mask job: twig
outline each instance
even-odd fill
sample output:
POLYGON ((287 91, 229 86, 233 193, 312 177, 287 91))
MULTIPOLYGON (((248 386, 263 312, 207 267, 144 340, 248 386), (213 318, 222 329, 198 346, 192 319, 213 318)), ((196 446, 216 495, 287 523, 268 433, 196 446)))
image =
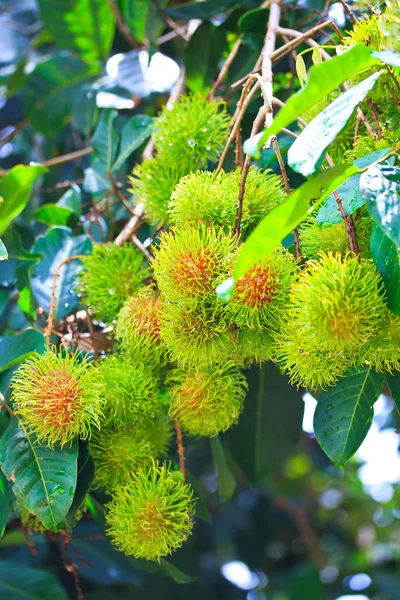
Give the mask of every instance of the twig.
POLYGON ((238 38, 231 50, 224 63, 208 95, 208 99, 213 98, 215 93, 217 89, 223 81, 225 76, 227 73, 233 61, 236 57, 239 51, 241 44, 241 40, 242 39, 238 38))
POLYGON ((134 209, 129 203, 123 195, 120 190, 117 183, 114 178, 112 174, 113 173, 107 173, 107 176, 113 188, 114 193, 115 195, 118 199, 125 207, 131 215, 135 215, 134 209))
POLYGON ((142 222, 142 217, 144 212, 142 204, 138 204, 134 210, 135 213, 124 227, 120 233, 117 237, 114 242, 115 245, 120 246, 125 242, 130 239, 137 229, 141 226, 142 222))
POLYGON ((0 406, 0 410, 4 409, 3 408, 7 410, 11 417, 14 417, 15 415, 15 414, 10 407, 6 401, 2 393, 0 391, 0 400, 1 404, 0 406))
POLYGON ((45 337, 47 345, 50 346, 51 335, 54 325, 54 315, 56 295, 57 282, 57 278, 60 274, 61 268, 70 262, 74 260, 81 260, 83 257, 83 255, 74 255, 68 257, 59 263, 54 272, 53 278, 52 289, 49 308, 49 312, 47 326, 45 333, 45 337))
POLYGON ((131 238, 133 243, 143 254, 149 262, 153 262, 153 258, 149 251, 148 251, 139 239, 135 234, 132 234, 131 238))
POLYGON ((40 164, 44 165, 42 166, 51 167, 68 162, 71 162, 78 158, 89 155, 93 153, 94 148, 90 146, 85 148, 63 155, 44 161, 40 164))
POLYGON ((61 532, 62 540, 61 551, 64 569, 73 575, 75 587, 77 594, 77 600, 84 600, 83 592, 80 585, 78 567, 71 559, 68 551, 71 544, 71 534, 65 531, 61 532))
POLYGON ((183 444, 183 438, 181 428, 178 422, 176 422, 175 425, 177 444, 179 459, 180 471, 183 477, 184 481, 186 481, 185 460, 184 450, 185 451, 183 444))
MULTIPOLYGON (((283 35, 295 38, 300 38, 303 34, 297 30, 288 28, 278 27, 277 33, 283 36, 283 35)), ((326 60, 331 58, 324 48, 321 48, 319 44, 311 38, 309 38, 304 40, 309 46, 314 47, 318 47, 321 53, 321 55, 326 60)))
POLYGON ((353 141, 354 145, 356 144, 359 133, 359 131, 361 123, 361 119, 359 115, 357 115, 353 141))
POLYGON ((0 140, 0 147, 1 147, 13 139, 16 135, 22 131, 29 125, 29 120, 25 119, 16 125, 14 127, 11 131, 2 138, 0 140))
POLYGON ((159 13, 168 26, 180 37, 186 42, 189 39, 185 31, 172 19, 168 15, 163 8, 158 0, 153 0, 154 3, 159 13))
POLYGON ((377 116, 378 110, 378 108, 376 104, 369 98, 367 98, 367 102, 369 107, 375 124, 377 136, 379 140, 383 137, 381 128, 379 123, 378 114, 377 116))
POLYGON ((132 35, 130 30, 128 26, 125 22, 118 5, 116 0, 109 0, 109 4, 112 11, 115 17, 117 27, 123 37, 131 48, 137 50, 141 49, 141 46, 135 39, 132 35))
POLYGON ((349 16, 353 24, 355 24, 357 23, 357 19, 355 15, 345 1, 346 0, 339 0, 343 7, 345 11, 349 16))

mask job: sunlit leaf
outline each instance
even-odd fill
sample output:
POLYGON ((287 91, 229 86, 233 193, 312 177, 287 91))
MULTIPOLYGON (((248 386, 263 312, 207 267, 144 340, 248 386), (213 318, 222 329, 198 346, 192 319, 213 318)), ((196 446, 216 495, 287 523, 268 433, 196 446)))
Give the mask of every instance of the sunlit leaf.
POLYGON ((366 204, 369 212, 375 221, 382 229, 387 237, 391 239, 400 248, 400 169, 395 167, 373 166, 363 173, 360 179, 360 189, 361 193, 366 200, 366 204))
POLYGON ((381 276, 385 286, 386 296, 389 309, 400 317, 400 250, 385 234, 380 227, 375 226, 371 235, 370 244, 371 254, 376 266, 377 270, 381 276))

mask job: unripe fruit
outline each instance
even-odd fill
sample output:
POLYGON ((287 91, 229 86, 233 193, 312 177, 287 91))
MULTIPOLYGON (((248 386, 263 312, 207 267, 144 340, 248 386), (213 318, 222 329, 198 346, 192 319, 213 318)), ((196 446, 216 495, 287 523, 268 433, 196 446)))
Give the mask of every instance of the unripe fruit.
POLYGON ((96 369, 77 353, 64 356, 62 352, 56 354, 48 350, 43 356, 37 353, 30 356, 26 362, 21 365, 12 378, 12 396, 17 414, 21 417, 23 425, 28 431, 36 434, 39 442, 46 442, 51 448, 59 441, 63 446, 78 436, 83 439, 90 438, 93 427, 99 429, 102 418, 105 399, 103 385, 99 382, 96 369))
POLYGON ((133 425, 103 428, 99 433, 94 435, 90 443, 90 451, 95 464, 95 476, 94 485, 109 491, 126 484, 131 480, 132 476, 140 467, 151 464, 152 460, 157 457, 163 457, 167 452, 172 438, 172 429, 165 416, 160 413, 155 418, 144 420, 140 423, 133 425))
POLYGON ((135 557, 158 561, 162 557, 168 555, 181 546, 191 533, 192 527, 192 516, 194 511, 193 492, 190 486, 184 482, 181 473, 171 471, 169 466, 155 462, 148 467, 140 468, 127 484, 117 488, 114 493, 112 501, 106 506, 106 515, 107 531, 118 550, 135 557))
POLYGON ((158 366, 165 362, 164 350, 160 336, 160 300, 152 288, 146 287, 137 294, 126 301, 118 316, 115 332, 116 337, 122 350, 132 356, 140 356, 143 362, 158 366))
POLYGON ((82 259, 84 267, 78 275, 79 287, 84 299, 98 319, 110 321, 116 318, 125 301, 139 290, 145 280, 150 274, 150 268, 143 263, 143 255, 133 246, 126 244, 120 247, 110 244, 94 246, 92 255, 86 256, 82 259))
POLYGON ((97 367, 99 378, 105 389, 106 402, 103 410, 104 414, 104 424, 125 425, 139 423, 144 419, 152 416, 159 410, 157 395, 158 386, 152 368, 144 363, 139 357, 135 360, 131 358, 119 355, 113 355, 105 359, 101 359, 97 367))
POLYGON ((385 373, 389 372, 400 371, 400 317, 387 310, 385 321, 376 335, 362 350, 361 354, 363 362, 373 365, 377 371, 385 373))
POLYGON ((172 111, 166 106, 155 122, 156 130, 154 136, 157 152, 161 154, 172 163, 177 163, 190 161, 196 169, 206 167, 208 160, 215 162, 223 148, 223 144, 228 136, 228 129, 230 118, 224 103, 211 100, 200 94, 189 94, 181 97, 174 105, 172 111))
POLYGON ((171 419, 178 421, 185 433, 195 436, 204 436, 213 437, 227 429, 237 422, 243 403, 247 388, 246 379, 237 366, 230 362, 224 365, 190 370, 176 370, 171 373, 169 380, 173 383, 170 394, 170 415, 171 419))

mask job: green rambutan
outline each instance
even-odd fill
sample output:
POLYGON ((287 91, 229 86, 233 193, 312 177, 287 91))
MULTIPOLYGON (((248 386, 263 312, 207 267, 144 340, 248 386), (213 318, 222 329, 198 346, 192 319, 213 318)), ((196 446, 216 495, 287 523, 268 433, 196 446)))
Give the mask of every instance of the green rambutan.
POLYGON ((120 487, 115 490, 112 501, 107 505, 105 515, 107 526, 107 532, 116 548, 128 555, 155 561, 171 553, 182 545, 190 534, 193 526, 192 517, 194 511, 193 492, 191 487, 185 483, 181 474, 177 471, 172 471, 169 465, 156 462, 148 467, 140 468, 127 484, 120 487))
POLYGON ((138 295, 133 296, 126 301, 118 316, 116 325, 115 334, 122 350, 134 356, 141 356, 144 362, 151 363, 157 366, 165 362, 165 355, 160 336, 160 303, 159 298, 152 287, 146 287, 140 291, 138 295))
POLYGON ((400 371, 400 317, 396 315, 389 310, 387 310, 385 321, 383 325, 379 330, 374 338, 363 350, 361 354, 363 362, 373 365, 377 371, 385 373, 391 373, 395 371, 400 371))
POLYGON ((153 265, 155 277, 163 299, 173 302, 189 299, 203 298, 206 293, 214 296, 215 287, 228 275, 229 264, 232 259, 236 244, 232 236, 227 234, 222 230, 217 230, 202 224, 198 227, 190 226, 175 229, 162 234, 159 247, 156 251, 153 265))
MULTIPOLYGON (((310 217, 307 221, 302 224, 300 232, 300 244, 302 256, 307 260, 313 259, 317 260, 320 252, 344 253, 348 250, 349 244, 346 229, 343 221, 333 225, 319 225, 314 217, 310 217)), ((361 258, 370 258, 371 255, 369 245, 370 241, 370 237, 374 223, 373 219, 368 214, 355 220, 355 224, 360 253, 361 258)))
POLYGON ((236 325, 248 327, 252 329, 267 326, 272 329, 279 329, 281 319, 288 303, 290 289, 296 275, 296 262, 293 256, 281 246, 274 250, 265 263, 259 262, 247 271, 247 273, 235 282, 233 299, 227 304, 226 311, 236 325))
POLYGON ((161 315, 161 336, 171 358, 180 365, 191 366, 203 365, 203 366, 224 362, 237 355, 238 349, 235 334, 226 318, 223 305, 216 299, 214 305, 207 306, 207 302, 191 302, 171 303, 167 301, 163 304, 161 315))
MULTIPOLYGON (((210 225, 218 225, 228 232, 232 230, 235 225, 241 174, 241 170, 237 169, 228 173, 221 171, 219 173, 204 171, 192 173, 181 179, 172 195, 169 206, 170 220, 172 224, 180 226, 190 223, 204 223, 210 225)), ((258 223, 273 208, 282 202, 285 196, 283 190, 281 178, 270 172, 251 168, 248 174, 243 202, 242 231, 246 232, 258 223)))
POLYGON ((82 257, 83 267, 78 276, 79 288, 84 300, 89 306, 97 318, 111 321, 116 318, 125 301, 139 290, 145 280, 150 274, 150 268, 144 263, 142 254, 133 246, 126 244, 120 247, 110 244, 94 246, 92 255, 82 257))
POLYGON ((135 360, 127 356, 117 355, 112 355, 98 362, 97 372, 105 390, 106 402, 103 410, 104 414, 104 424, 125 425, 141 422, 144 418, 148 418, 155 414, 159 408, 157 396, 158 385, 153 370, 150 365, 144 363, 138 355, 135 360))
POLYGON ((143 203, 147 221, 156 227, 169 224, 168 205, 173 191, 181 178, 189 173, 195 166, 186 160, 182 159, 178 161, 174 161, 169 158, 159 155, 154 158, 148 159, 139 164, 135 167, 129 180, 131 187, 129 191, 137 195, 139 201, 143 203))
POLYGON ((179 163, 183 161, 190 161, 195 169, 206 167, 208 160, 215 162, 223 148, 223 144, 228 136, 228 129, 230 117, 226 109, 225 103, 209 100, 200 93, 183 95, 174 105, 172 109, 165 107, 155 122, 156 130, 154 135, 157 152, 160 153, 172 163, 179 163))
POLYGON ((310 261, 293 286, 290 295, 291 303, 287 312, 288 318, 302 337, 302 346, 316 349, 329 354, 350 354, 359 350, 362 346, 370 341, 379 330, 384 320, 386 308, 382 293, 383 284, 371 261, 361 259, 349 253, 342 255, 329 253, 320 255, 320 261, 310 261))
POLYGON ((247 327, 242 327, 237 331, 238 347, 238 354, 242 362, 247 366, 249 366, 253 363, 260 364, 271 360, 274 361, 276 352, 276 337, 275 332, 271 331, 268 327, 264 327, 255 329, 251 329, 247 327))
POLYGON ((95 368, 77 353, 64 356, 62 352, 56 353, 48 350, 44 355, 34 353, 16 371, 12 379, 12 396, 16 412, 21 417, 23 425, 28 431, 36 434, 39 442, 46 442, 51 448, 58 442, 64 445, 78 436, 83 439, 89 439, 93 427, 99 429, 103 417, 104 399, 104 389, 99 379, 95 368))
POLYGON ((192 370, 178 369, 170 373, 169 380, 173 383, 170 395, 170 417, 181 425, 184 432, 190 435, 213 437, 227 429, 237 422, 243 403, 247 388, 246 379, 237 366, 231 362, 221 365, 217 365, 206 368, 196 368, 192 370))
POLYGON ((153 419, 144 419, 142 422, 126 426, 114 427, 106 427, 92 437, 90 444, 90 451, 95 464, 95 476, 94 485, 100 488, 104 488, 109 491, 130 482, 134 473, 142 466, 148 466, 155 457, 162 457, 167 453, 172 437, 172 429, 170 424, 162 413, 158 413, 153 419))

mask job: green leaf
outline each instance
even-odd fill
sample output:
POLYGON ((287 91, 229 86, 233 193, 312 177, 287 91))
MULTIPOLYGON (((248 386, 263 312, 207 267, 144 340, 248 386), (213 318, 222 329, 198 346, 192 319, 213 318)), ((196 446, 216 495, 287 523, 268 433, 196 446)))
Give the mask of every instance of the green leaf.
POLYGON ((85 136, 89 136, 91 132, 98 115, 98 110, 96 100, 97 92, 89 85, 82 85, 77 91, 74 96, 72 104, 72 110, 73 120, 80 133, 85 136))
POLYGON ((139 43, 143 43, 146 39, 146 23, 150 5, 150 0, 122 0, 121 5, 121 11, 125 21, 131 31, 132 35, 139 43))
POLYGON ((310 68, 309 75, 309 80, 306 86, 297 93, 291 96, 275 118, 272 125, 261 133, 245 141, 244 151, 258 158, 260 150, 270 136, 278 133, 320 100, 324 98, 349 78, 369 67, 379 64, 378 60, 372 56, 372 50, 363 44, 357 44, 343 54, 310 68))
POLYGON ((43 62, 39 62, 29 76, 24 91, 24 102, 26 115, 34 128, 46 135, 51 137, 64 128, 71 116, 73 99, 81 84, 92 79, 98 71, 97 67, 88 64, 77 57, 63 53, 49 58, 43 62))
POLYGON ((185 20, 194 19, 209 19, 215 16, 242 4, 239 0, 204 0, 206 1, 185 4, 179 7, 167 9, 167 13, 175 19, 181 19, 185 20))
POLYGON ((102 0, 55 0, 39 0, 40 11, 46 28, 54 38, 60 48, 77 52, 87 62, 100 60, 105 61, 108 57, 114 37, 115 27, 115 17, 109 3, 102 0))
POLYGON ((375 226, 372 232, 370 240, 370 246, 372 257, 375 263, 377 270, 381 276, 385 286, 386 295, 388 307, 396 315, 400 316, 400 250, 385 234, 378 226, 375 226))
POLYGON ((0 261, 2 260, 6 260, 8 259, 8 255, 7 250, 4 244, 0 238, 0 261))
POLYGON ((12 492, 12 488, 10 483, 0 471, 0 538, 2 538, 9 517, 11 512, 14 496, 12 492))
POLYGON ((188 584, 193 582, 197 580, 197 577, 189 576, 183 572, 178 568, 170 562, 164 558, 160 558, 160 565, 165 574, 172 578, 176 583, 183 584, 188 584))
POLYGON ((297 75, 299 79, 300 84, 302 87, 307 83, 308 79, 307 71, 305 65, 304 60, 301 54, 300 53, 297 57, 296 62, 296 69, 297 75))
POLYGON ((57 203, 58 206, 62 206, 67 208, 70 210, 79 218, 82 214, 82 202, 81 191, 78 185, 73 184, 62 196, 57 203))
MULTIPOLYGON (((351 177, 343 184, 337 190, 347 215, 351 215, 362 206, 365 204, 365 198, 361 195, 360 186, 360 174, 356 174, 351 177)), ((320 208, 316 219, 317 223, 322 225, 329 224, 335 224, 342 221, 342 217, 338 209, 337 203, 333 193, 327 199, 320 208)), ((383 149, 371 153, 361 158, 356 160, 353 164, 361 170, 379 160, 390 153, 392 149, 383 149)), ((394 161, 394 156, 388 160, 394 161)))
POLYGON ((77 522, 76 513, 83 504, 87 493, 92 483, 95 473, 94 462, 89 452, 88 444, 82 442, 80 445, 78 459, 78 465, 77 482, 75 492, 72 503, 67 516, 66 517, 66 524, 70 527, 74 527, 77 522))
POLYGON ((360 187, 361 193, 366 200, 367 207, 370 214, 378 225, 391 240, 395 243, 397 247, 400 247, 400 168, 382 166, 373 166, 363 173, 360 179, 360 187))
POLYGON ((385 378, 383 374, 378 373, 370 366, 365 366, 357 369, 352 369, 333 387, 321 393, 314 416, 314 429, 316 437, 321 447, 333 463, 342 468, 358 449, 365 438, 370 428, 374 414, 373 405, 381 393, 385 378))
POLYGON ((210 444, 217 473, 218 494, 222 500, 227 501, 233 496, 236 488, 236 481, 228 465, 228 464, 224 448, 218 435, 210 439, 210 444))
POLYGON ((12 168, 0 181, 0 197, 4 200, 0 205, 0 236, 6 230, 13 219, 20 214, 27 204, 31 194, 33 186, 38 177, 48 170, 42 165, 33 165, 28 166, 18 165, 12 168))
POLYGON ((321 581, 319 571, 314 564, 304 563, 296 566, 291 574, 289 583, 290 595, 290 600, 303 600, 307 597, 307 600, 324 600, 324 587, 321 581))
POLYGON ((153 132, 153 120, 150 116, 144 115, 134 115, 122 130, 120 146, 117 158, 110 170, 115 171, 122 167, 124 163, 134 151, 140 147, 144 142, 153 132))
POLYGON ((102 113, 92 140, 92 144, 94 148, 97 157, 105 167, 106 171, 110 172, 116 156, 118 141, 117 133, 114 128, 113 122, 118 114, 116 110, 112 109, 105 109, 102 113))
POLYGON ((343 164, 321 172, 315 175, 289 195, 280 205, 275 208, 262 220, 251 234, 242 248, 234 273, 235 279, 241 276, 252 266, 260 260, 265 260, 276 246, 310 213, 331 193, 352 175, 358 172, 357 166, 343 164), (310 205, 313 200, 317 200, 316 204, 310 205))
POLYGON ((54 575, 50 572, 30 567, 20 563, 2 559, 0 563, 0 596, 8 600, 68 600, 68 596, 65 590, 59 583, 54 575))
POLYGON ((373 56, 382 62, 388 65, 396 67, 400 67, 400 53, 388 50, 387 50, 379 52, 375 51, 371 52, 373 56))
POLYGON ((44 204, 36 211, 35 216, 37 220, 51 226, 61 225, 62 226, 66 226, 73 215, 80 217, 82 213, 81 202, 81 195, 80 188, 74 184, 69 190, 68 189, 56 204, 44 204))
POLYGON ((326 149, 336 138, 345 127, 355 109, 364 99, 375 84, 377 80, 384 71, 380 70, 361 82, 341 95, 330 104, 308 124, 289 149, 288 154, 288 163, 291 168, 304 176, 308 176, 314 173, 323 161, 326 149))
POLYGON ((250 481, 257 481, 268 473, 278 469, 282 463, 292 451, 300 436, 304 404, 302 400, 302 393, 290 385, 286 376, 281 374, 275 365, 269 362, 262 367, 252 367, 248 373, 249 390, 245 400, 243 413, 240 417, 238 425, 230 429, 222 438, 227 442, 230 453, 250 481))
MULTIPOLYGON (((33 295, 46 314, 49 312, 54 273, 59 264, 64 260, 72 256, 91 253, 92 243, 86 235, 72 236, 69 229, 59 227, 48 230, 46 234, 37 238, 31 252, 40 253, 44 256, 39 264, 35 265, 32 274, 31 284, 33 295)), ((75 292, 76 276, 80 266, 80 260, 74 260, 61 267, 57 280, 56 289, 54 317, 58 320, 70 314, 79 304, 79 298, 75 292)))
POLYGON ((393 400, 396 406, 398 412, 400 413, 400 372, 397 371, 393 373, 386 375, 386 380, 393 400))
POLYGON ((198 27, 188 43, 184 56, 184 61, 186 69, 185 81, 190 91, 195 92, 206 93, 210 90, 215 74, 215 66, 219 63, 226 45, 226 33, 222 25, 217 27, 207 20, 198 27), (201 55, 201 61, 198 60, 201 55))
POLYGON ((321 51, 319 47, 314 47, 312 53, 312 60, 314 65, 322 63, 322 58, 321 51))
POLYGON ((19 334, 8 338, 3 338, 0 344, 0 373, 27 359, 31 353, 36 352, 42 354, 46 348, 45 339, 41 332, 31 328, 29 328, 19 334))
POLYGON ((19 425, 17 418, 14 418, 0 440, 0 461, 4 473, 13 483, 13 491, 18 500, 49 529, 57 530, 65 527, 65 519, 72 503, 77 481, 77 468, 78 446, 77 439, 62 448, 58 445, 51 449, 38 443, 35 435, 26 433, 19 425))

